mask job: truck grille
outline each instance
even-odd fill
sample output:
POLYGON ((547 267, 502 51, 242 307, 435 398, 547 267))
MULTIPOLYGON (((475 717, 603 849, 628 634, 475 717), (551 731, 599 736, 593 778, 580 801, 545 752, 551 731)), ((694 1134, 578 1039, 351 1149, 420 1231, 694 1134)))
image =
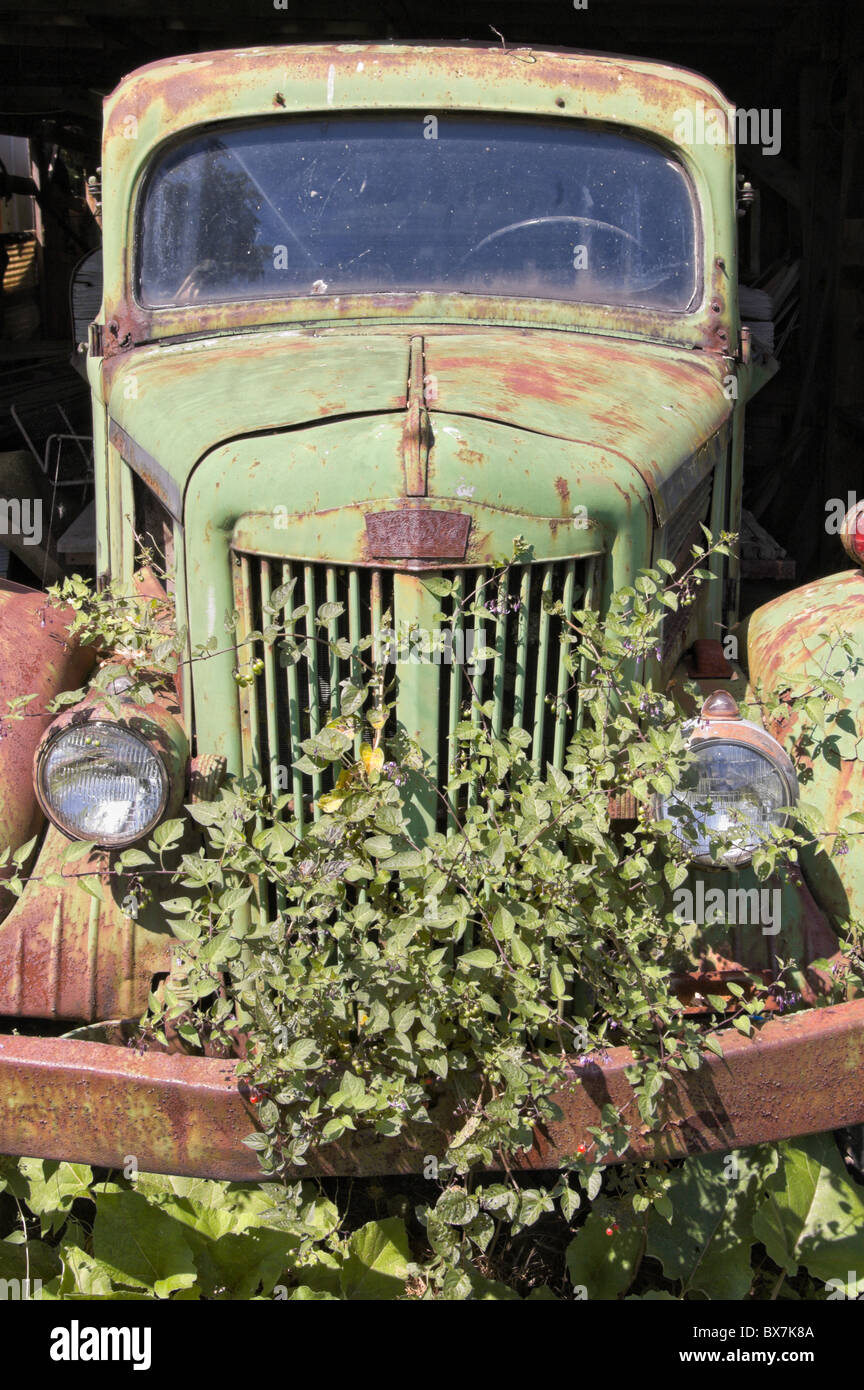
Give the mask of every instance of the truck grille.
MULTIPOLYGON (((429 686, 429 709, 437 709, 437 747, 426 746, 427 754, 437 756, 439 785, 446 785, 458 749, 454 730, 461 719, 488 720, 493 736, 517 725, 531 734, 530 754, 537 764, 563 767, 567 744, 578 716, 577 682, 562 660, 561 618, 546 611, 548 601, 562 600, 566 609, 594 599, 597 561, 566 560, 514 566, 504 577, 488 568, 441 571, 456 584, 455 594, 440 599, 445 649, 420 656, 429 686), (488 616, 462 612, 472 602, 489 608, 488 616), (475 706, 491 702, 491 715, 483 715, 475 706), (477 657, 485 648, 495 653, 485 660, 477 657)), ((239 689, 244 771, 257 770, 274 794, 291 794, 293 818, 301 823, 320 814, 316 799, 333 784, 333 769, 312 776, 293 767, 302 754, 301 744, 340 712, 340 682, 360 676, 350 656, 340 657, 319 646, 309 659, 290 665, 280 664, 278 643, 241 649, 240 662, 261 655, 264 669, 250 686, 239 689)), ((264 612, 274 590, 294 580, 285 615, 306 604, 310 613, 296 621, 295 635, 301 639, 314 633, 314 616, 322 604, 342 602, 345 610, 327 624, 329 640, 346 639, 353 646, 366 635, 376 636, 389 681, 396 672, 396 717, 399 709, 399 663, 412 649, 395 608, 393 570, 329 565, 237 554, 233 558, 236 606, 241 616, 240 634, 262 629, 275 620, 264 612)), ((385 730, 385 741, 395 733, 395 726, 385 730)))

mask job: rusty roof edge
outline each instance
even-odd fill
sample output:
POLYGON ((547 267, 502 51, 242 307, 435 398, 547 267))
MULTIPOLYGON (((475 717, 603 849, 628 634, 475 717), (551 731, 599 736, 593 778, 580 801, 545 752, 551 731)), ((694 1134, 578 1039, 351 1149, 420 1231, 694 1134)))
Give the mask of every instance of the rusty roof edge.
POLYGON ((271 44, 175 55, 143 64, 124 75, 116 87, 103 97, 103 108, 107 110, 132 84, 153 78, 158 85, 159 77, 175 70, 215 66, 229 69, 238 58, 258 57, 264 60, 292 54, 299 58, 355 57, 362 54, 391 59, 395 69, 401 59, 423 53, 458 56, 481 54, 508 62, 539 63, 542 68, 556 61, 586 65, 626 66, 629 70, 648 76, 662 77, 682 85, 698 88, 726 109, 732 104, 712 79, 695 69, 635 54, 623 54, 598 50, 530 45, 503 45, 499 42, 404 40, 397 41, 370 40, 326 43, 271 44))

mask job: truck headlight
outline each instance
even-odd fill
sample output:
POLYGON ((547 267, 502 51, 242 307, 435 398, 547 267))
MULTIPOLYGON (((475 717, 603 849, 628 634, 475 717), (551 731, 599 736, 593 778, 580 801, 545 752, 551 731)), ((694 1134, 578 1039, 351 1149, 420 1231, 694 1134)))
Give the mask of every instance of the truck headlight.
POLYGON ((681 829, 680 836, 694 862, 705 865, 736 866, 748 863, 759 846, 769 840, 772 826, 783 827, 789 820, 788 810, 798 800, 798 786, 794 767, 780 744, 760 726, 743 720, 731 695, 719 690, 707 699, 691 733, 690 746, 694 758, 680 786, 661 801, 660 814, 674 819, 675 803, 690 808, 689 827, 696 835, 695 841, 681 829), (711 841, 722 840, 727 846, 718 860, 711 853, 711 841))
POLYGON ((34 777, 37 799, 48 818, 70 838, 93 841, 102 848, 125 847, 146 836, 165 815, 173 813, 182 804, 189 742, 173 708, 154 703, 143 708, 130 701, 118 719, 117 711, 91 699, 64 714, 48 729, 36 752, 34 777))

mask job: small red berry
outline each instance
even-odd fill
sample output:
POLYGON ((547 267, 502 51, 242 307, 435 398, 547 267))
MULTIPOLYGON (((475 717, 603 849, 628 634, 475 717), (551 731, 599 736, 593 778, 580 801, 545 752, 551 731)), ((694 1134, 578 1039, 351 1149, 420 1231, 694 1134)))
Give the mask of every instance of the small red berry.
POLYGON ((605 1234, 610 1238, 613 1234, 613 1227, 606 1227, 605 1234))
POLYGON ((250 1104, 256 1105, 261 1101, 261 1093, 257 1089, 253 1089, 249 1095, 250 1104))
POLYGON ((580 1154, 584 1154, 586 1151, 586 1146, 584 1143, 580 1143, 577 1147, 577 1152, 580 1154))

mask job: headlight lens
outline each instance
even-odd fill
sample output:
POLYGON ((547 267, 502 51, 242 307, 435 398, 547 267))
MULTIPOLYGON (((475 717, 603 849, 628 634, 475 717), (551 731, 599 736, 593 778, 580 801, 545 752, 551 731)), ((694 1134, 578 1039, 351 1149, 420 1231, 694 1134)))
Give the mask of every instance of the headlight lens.
POLYGON ((771 839, 771 827, 783 827, 790 818, 787 809, 797 802, 798 790, 794 767, 780 744, 763 729, 741 719, 736 706, 724 692, 708 699, 691 741, 692 762, 678 788, 660 801, 660 815, 674 820, 675 803, 687 805, 692 813, 685 823, 697 838, 693 839, 681 829, 680 836, 694 862, 707 865, 740 865, 748 863, 757 849, 771 839), (711 854, 711 840, 724 845, 719 858, 711 854))
POLYGON ((38 788, 43 807, 56 825, 73 838, 94 841, 101 846, 128 845, 147 833, 160 819, 168 799, 169 781, 165 764, 148 742, 123 726, 95 720, 64 728, 45 747, 39 761, 38 788))
POLYGON ((769 839, 771 825, 783 826, 788 818, 780 809, 789 805, 795 799, 781 774, 768 758, 745 745, 712 741, 693 747, 694 761, 677 792, 666 799, 661 813, 666 816, 670 805, 676 801, 688 805, 693 811, 692 828, 698 838, 681 837, 696 862, 714 863, 710 850, 710 841, 721 841, 728 846, 722 857, 726 864, 748 863, 757 848, 769 839))

